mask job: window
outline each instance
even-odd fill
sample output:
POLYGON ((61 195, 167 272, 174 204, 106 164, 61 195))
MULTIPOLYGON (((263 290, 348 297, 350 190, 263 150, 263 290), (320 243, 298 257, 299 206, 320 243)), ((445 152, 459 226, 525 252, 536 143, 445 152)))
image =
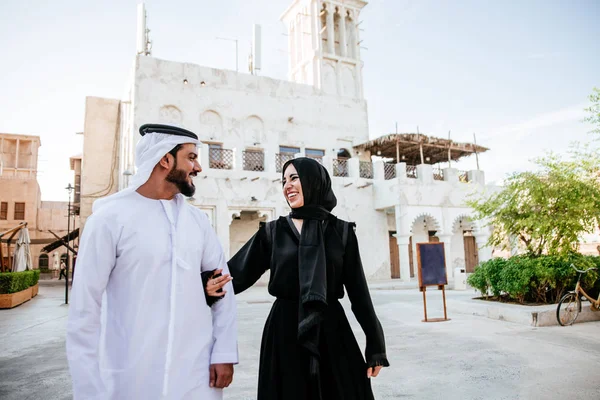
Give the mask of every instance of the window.
POLYGON ((41 269, 47 269, 49 266, 49 258, 47 254, 40 254, 39 259, 38 268, 41 269))
POLYGON ((213 169, 233 169, 233 159, 234 157, 232 149, 223 149, 222 144, 209 144, 209 167, 213 169))
POLYGON ((316 160, 318 162, 322 164, 323 163, 323 159, 325 152, 324 150, 314 149, 306 149, 305 151, 306 157, 312 158, 316 160))
POLYGON ((8 210, 8 203, 6 202, 1 202, 0 205, 0 220, 7 220, 8 210))
POLYGON ((25 218, 25 203, 23 202, 16 202, 15 204, 14 217, 15 220, 24 220, 25 218))
POLYGON ((285 163, 290 160, 294 159, 294 154, 300 153, 300 149, 295 147, 279 146, 279 152, 276 156, 276 172, 282 172, 282 168, 285 163))
POLYGON ((247 171, 264 171, 264 154, 262 150, 245 150, 243 153, 243 169, 247 171))
POLYGON ((305 151, 306 156, 309 157, 317 158, 318 157, 323 157, 325 152, 323 151, 325 150, 313 149, 308 149, 308 147, 305 151))
POLYGON ((279 152, 282 153, 289 153, 293 154, 301 152, 300 151, 300 149, 295 147, 281 146, 280 145, 279 152))
POLYGON ((77 174, 75 177, 74 184, 75 182, 74 191, 74 198, 73 202, 76 204, 80 204, 81 186, 81 175, 77 174))

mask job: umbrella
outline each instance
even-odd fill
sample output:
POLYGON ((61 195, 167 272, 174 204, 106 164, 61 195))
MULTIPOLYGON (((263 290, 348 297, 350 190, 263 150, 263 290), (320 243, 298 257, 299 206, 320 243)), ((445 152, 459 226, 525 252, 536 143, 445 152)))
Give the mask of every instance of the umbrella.
POLYGON ((32 263, 30 249, 30 238, 28 229, 25 227, 20 230, 15 246, 15 250, 13 262, 13 272, 17 272, 32 269, 32 263))

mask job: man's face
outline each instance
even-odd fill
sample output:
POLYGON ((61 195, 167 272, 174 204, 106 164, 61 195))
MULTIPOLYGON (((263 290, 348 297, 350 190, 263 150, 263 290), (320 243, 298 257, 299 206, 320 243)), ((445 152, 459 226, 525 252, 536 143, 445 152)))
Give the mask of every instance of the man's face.
POLYGON ((175 158, 173 167, 166 178, 167 181, 173 183, 184 196, 191 197, 195 192, 195 186, 193 182, 193 179, 202 169, 198 161, 198 156, 196 144, 189 143, 182 145, 175 158))

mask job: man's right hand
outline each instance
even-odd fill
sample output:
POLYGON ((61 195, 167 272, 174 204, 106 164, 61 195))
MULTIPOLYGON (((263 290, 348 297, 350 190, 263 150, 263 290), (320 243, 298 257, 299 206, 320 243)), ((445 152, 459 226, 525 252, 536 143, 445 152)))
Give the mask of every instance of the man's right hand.
POLYGON ((233 379, 234 368, 232 364, 210 364, 210 379, 209 386, 216 388, 224 388, 228 387, 231 383, 233 379))

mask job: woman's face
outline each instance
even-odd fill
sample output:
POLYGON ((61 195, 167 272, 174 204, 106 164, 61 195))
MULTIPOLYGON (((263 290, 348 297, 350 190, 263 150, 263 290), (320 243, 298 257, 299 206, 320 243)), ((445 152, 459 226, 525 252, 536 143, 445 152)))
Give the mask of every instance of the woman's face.
POLYGON ((304 200, 302 188, 300 180, 296 169, 293 164, 289 164, 284 173, 283 182, 283 192, 284 196, 292 209, 297 208, 304 206, 304 200))

